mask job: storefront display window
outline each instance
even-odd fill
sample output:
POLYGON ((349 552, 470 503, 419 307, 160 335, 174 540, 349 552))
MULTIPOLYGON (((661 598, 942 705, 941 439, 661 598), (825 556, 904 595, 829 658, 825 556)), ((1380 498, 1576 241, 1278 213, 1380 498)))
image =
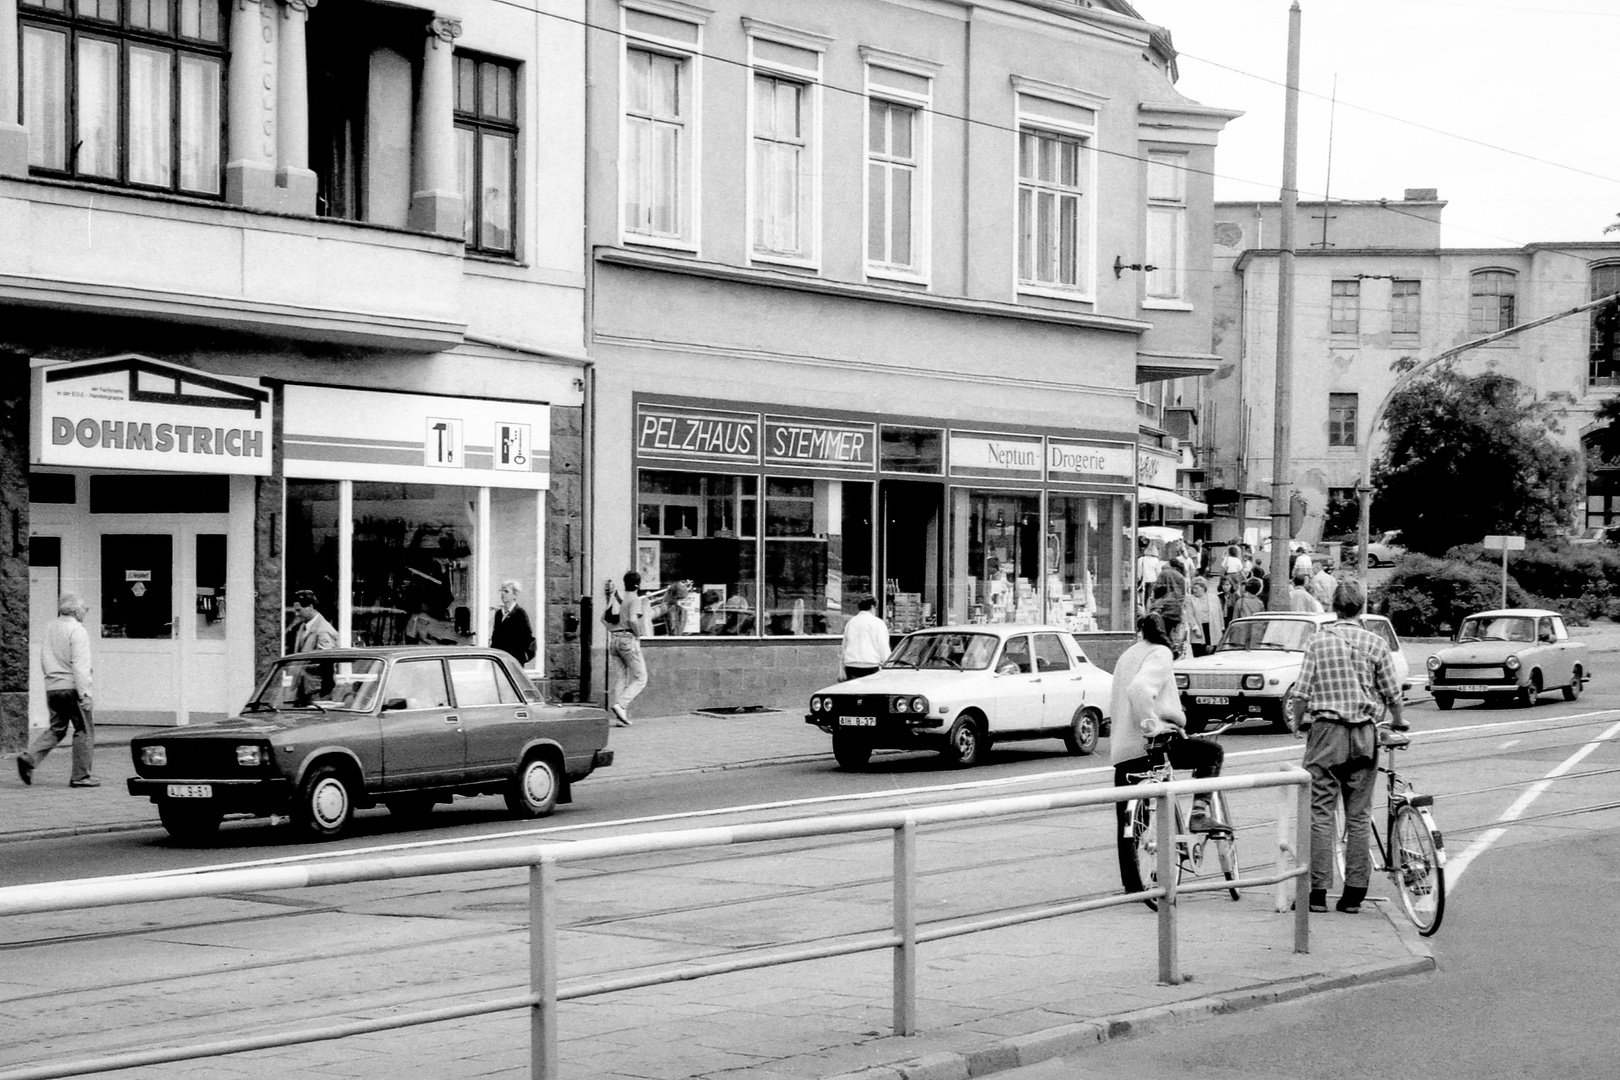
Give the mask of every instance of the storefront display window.
POLYGON ((655 635, 750 636, 758 633, 757 583, 758 477, 643 470, 639 482, 636 569, 641 573, 643 589, 668 591, 653 627, 655 635))
POLYGON ((871 593, 872 581, 872 483, 837 480, 769 478, 767 483, 763 632, 769 635, 841 634, 845 620, 857 611, 860 598, 871 593))
POLYGON ((227 538, 221 534, 198 534, 195 538, 195 577, 196 637, 200 640, 225 641, 227 608, 226 602, 227 538))
MULTIPOLYGON (((339 534, 339 482, 289 479, 286 484, 285 563, 286 597, 290 597, 298 591, 309 590, 315 594, 317 610, 336 626, 338 616, 339 534)), ((292 613, 290 599, 285 606, 287 623, 284 629, 284 651, 292 652, 292 613)))
POLYGON ((486 597, 482 607, 474 605, 475 623, 481 619, 485 632, 490 629, 500 586, 505 581, 516 581, 519 587, 519 605, 524 608, 537 632, 543 627, 544 621, 537 586, 541 570, 537 563, 540 541, 541 493, 533 490, 491 488, 490 493, 489 579, 486 587, 496 597, 486 597))
POLYGON ((168 639, 174 637, 173 582, 173 537, 168 534, 103 534, 101 538, 101 589, 100 606, 101 638, 168 639))
POLYGON ((1034 624, 1043 620, 1039 596, 1041 565, 1041 498, 1034 493, 960 490, 952 491, 952 519, 951 622, 1034 624))
POLYGON ((1123 571, 1127 564, 1125 522, 1122 497, 1051 495, 1047 517, 1046 622, 1075 632, 1124 631, 1132 629, 1128 579, 1123 571))
POLYGON ((916 428, 883 425, 881 429, 881 467, 883 471, 933 475, 941 475, 944 468, 944 432, 939 429, 916 428))
POLYGON ((355 482, 353 486, 353 543, 352 636, 354 645, 435 644, 474 644, 472 588, 476 489, 437 485, 355 482))

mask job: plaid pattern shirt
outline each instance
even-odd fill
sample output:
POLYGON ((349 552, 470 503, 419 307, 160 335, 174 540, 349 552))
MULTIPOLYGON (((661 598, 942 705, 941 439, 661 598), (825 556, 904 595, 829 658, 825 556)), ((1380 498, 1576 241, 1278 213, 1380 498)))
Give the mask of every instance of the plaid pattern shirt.
POLYGON ((1335 622, 1322 626, 1307 644, 1296 692, 1305 702, 1307 710, 1315 716, 1348 724, 1373 723, 1379 720, 1387 703, 1399 703, 1401 690, 1387 643, 1382 637, 1362 627, 1357 620, 1335 622))

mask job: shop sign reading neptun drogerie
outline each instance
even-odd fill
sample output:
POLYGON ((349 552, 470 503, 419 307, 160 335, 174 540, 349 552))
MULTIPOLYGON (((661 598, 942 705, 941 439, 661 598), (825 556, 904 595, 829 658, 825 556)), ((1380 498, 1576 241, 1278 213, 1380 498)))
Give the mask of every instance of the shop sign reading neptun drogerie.
POLYGON ((271 472, 271 396, 258 380, 215 375, 136 355, 123 355, 104 359, 35 367, 32 372, 33 462, 41 465, 266 476, 271 472))

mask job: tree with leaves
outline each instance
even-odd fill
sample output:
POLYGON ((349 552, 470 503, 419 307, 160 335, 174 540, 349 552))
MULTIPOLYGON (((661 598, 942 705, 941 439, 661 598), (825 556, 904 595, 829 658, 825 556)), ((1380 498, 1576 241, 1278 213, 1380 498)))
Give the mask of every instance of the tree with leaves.
POLYGON ((1493 371, 1468 377, 1445 364, 1395 393, 1385 414, 1389 438, 1372 471, 1376 529, 1399 529, 1404 546, 1436 556, 1459 544, 1475 543, 1488 534, 1524 535, 1535 539, 1559 534, 1572 518, 1575 502, 1576 454, 1556 444, 1552 437, 1560 429, 1552 406, 1533 397, 1518 381, 1493 371))

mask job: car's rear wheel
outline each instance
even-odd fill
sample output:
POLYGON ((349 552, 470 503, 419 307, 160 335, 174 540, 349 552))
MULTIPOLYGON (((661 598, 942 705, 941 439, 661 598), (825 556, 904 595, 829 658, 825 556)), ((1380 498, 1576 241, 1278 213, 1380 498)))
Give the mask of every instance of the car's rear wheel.
POLYGON ((948 734, 945 755, 955 766, 966 768, 980 764, 986 747, 983 732, 976 717, 971 715, 962 715, 955 723, 948 734))
POLYGON ((317 765, 306 777, 300 788, 293 815, 295 821, 304 832, 315 839, 333 839, 342 835, 352 822, 354 811, 354 796, 342 771, 335 765, 317 765))
POLYGON ((833 737, 833 753, 838 766, 849 771, 855 771, 863 768, 868 764, 873 748, 867 743, 855 736, 836 732, 833 737))
POLYGON ((540 755, 531 755, 522 762, 505 793, 506 805, 513 814, 521 818, 537 818, 547 816, 554 811, 560 793, 562 782, 560 771, 550 758, 540 755))
POLYGON ((1437 708, 1443 711, 1450 710, 1455 703, 1455 698, 1452 694, 1443 692, 1435 692, 1433 696, 1437 708))
POLYGON ((1063 738, 1068 752, 1074 755, 1090 755, 1095 751, 1099 741, 1102 721, 1100 711, 1091 707, 1078 708, 1071 720, 1070 728, 1063 738))
POLYGON ((172 838, 183 843, 194 843, 206 841, 216 836, 223 816, 220 812, 209 807, 183 807, 171 801, 163 800, 158 803, 159 820, 172 838))
POLYGON ((1584 671, 1578 666, 1572 671, 1572 682, 1563 688, 1563 696, 1566 701, 1574 701, 1579 697, 1582 691, 1584 682, 1584 671))

